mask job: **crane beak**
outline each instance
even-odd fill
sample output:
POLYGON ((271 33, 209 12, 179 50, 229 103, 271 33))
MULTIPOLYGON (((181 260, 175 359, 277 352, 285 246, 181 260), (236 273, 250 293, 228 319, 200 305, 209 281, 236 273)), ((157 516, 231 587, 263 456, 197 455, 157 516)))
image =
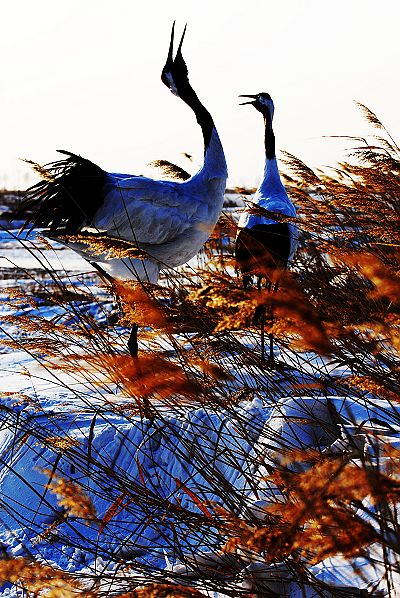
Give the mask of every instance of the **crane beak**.
POLYGON ((245 94, 247 95, 239 95, 239 97, 247 98, 251 98, 253 100, 251 101, 242 102, 238 105, 245 105, 250 104, 254 105, 255 101, 257 100, 257 96, 255 95, 249 95, 245 94))
POLYGON ((185 24, 185 25, 181 39, 179 43, 179 44, 175 60, 178 56, 182 57, 182 51, 181 53, 182 46, 186 31, 187 27, 187 24, 185 24))
POLYGON ((175 20, 172 27, 170 42, 167 59, 164 67, 162 71, 161 78, 164 84, 174 93, 178 95, 177 87, 179 82, 182 83, 182 79, 187 79, 187 67, 182 55, 182 46, 186 31, 186 24, 179 43, 175 58, 173 58, 174 35, 175 25, 175 20))
POLYGON ((163 72, 170 72, 171 68, 173 64, 173 48, 174 38, 175 20, 173 23, 171 34, 169 49, 167 59, 164 67, 163 72))

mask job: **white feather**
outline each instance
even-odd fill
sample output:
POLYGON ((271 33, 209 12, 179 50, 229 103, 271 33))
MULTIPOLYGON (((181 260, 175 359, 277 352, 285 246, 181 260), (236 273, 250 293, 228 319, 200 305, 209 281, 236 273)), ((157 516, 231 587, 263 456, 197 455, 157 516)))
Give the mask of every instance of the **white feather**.
MULTIPOLYGON (((143 177, 122 178, 118 175, 108 174, 104 202, 94 216, 92 226, 112 237, 120 238, 132 243, 143 250, 157 262, 156 268, 175 267, 183 264, 195 256, 209 236, 222 209, 227 172, 226 164, 221 144, 215 127, 205 155, 204 165, 197 174, 183 182, 159 181, 143 177)), ((98 261, 95 257, 92 261, 98 261)))
MULTIPOLYGON (((257 207, 286 216, 294 218, 297 216, 295 207, 289 197, 281 180, 277 163, 276 157, 270 159, 266 157, 263 178, 250 203, 257 207)), ((249 210, 244 211, 240 217, 238 225, 239 231, 244 228, 250 229, 256 225, 265 224, 276 224, 277 220, 263 215, 255 214, 251 214, 251 205, 249 210)), ((292 223, 288 223, 290 234, 290 247, 289 262, 293 257, 298 244, 298 234, 297 227, 292 223)))

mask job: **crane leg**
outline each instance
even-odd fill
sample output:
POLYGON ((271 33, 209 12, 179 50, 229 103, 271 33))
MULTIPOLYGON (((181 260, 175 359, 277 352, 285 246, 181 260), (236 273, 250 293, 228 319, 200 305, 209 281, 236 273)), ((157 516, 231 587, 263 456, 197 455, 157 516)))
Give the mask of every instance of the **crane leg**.
POLYGON ((130 335, 128 342, 128 348, 131 355, 133 359, 137 359, 138 353, 138 340, 137 342, 138 325, 135 323, 133 323, 130 335))
MULTIPOLYGON (((261 338, 260 337, 261 347, 261 360, 264 365, 266 363, 265 354, 266 353, 265 348, 265 313, 263 313, 260 320, 261 338)), ((268 363, 274 363, 273 338, 273 333, 268 333, 269 341, 269 352, 268 363)))
POLYGON ((274 360, 273 343, 273 333, 269 333, 270 349, 269 361, 270 360, 272 363, 274 360))
MULTIPOLYGON (((273 337, 273 333, 271 331, 268 336, 269 336, 269 355, 268 362, 272 364, 274 363, 273 337)), ((267 283, 268 292, 271 294, 275 292, 276 292, 277 288, 270 279, 267 283)), ((274 317, 273 310, 273 306, 271 303, 269 316, 270 318, 270 323, 272 327, 274 317)))
MULTIPOLYGON (((138 357, 138 346, 137 335, 139 326, 135 323, 133 323, 130 335, 128 342, 128 348, 132 358, 135 364, 135 375, 140 377, 142 374, 141 368, 140 361, 138 357)), ((154 421, 154 413, 150 402, 148 397, 144 396, 142 399, 142 405, 140 402, 138 403, 141 416, 146 417, 152 422, 154 421)))
MULTIPOLYGON (((270 332, 269 335, 269 362, 272 363, 274 362, 274 348, 273 343, 274 337, 272 332, 270 332)), ((270 311, 270 323, 271 327, 273 325, 274 315, 273 311, 273 307, 271 304, 270 311)), ((274 292, 274 290, 271 291, 274 292)))

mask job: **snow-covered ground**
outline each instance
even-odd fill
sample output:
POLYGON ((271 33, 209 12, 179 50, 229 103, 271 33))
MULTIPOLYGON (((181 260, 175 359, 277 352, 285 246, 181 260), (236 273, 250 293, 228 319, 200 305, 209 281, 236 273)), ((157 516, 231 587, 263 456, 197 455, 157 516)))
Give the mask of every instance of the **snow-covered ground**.
MULTIPOLYGON (((356 443, 373 463, 384 443, 400 448, 400 410, 397 404, 358 396, 323 394, 321 389, 282 393, 284 387, 279 370, 267 373, 258 367, 238 363, 233 355, 226 355, 226 362, 239 388, 246 386, 248 395, 231 407, 187 406, 157 412, 153 418, 140 418, 118 385, 108 380, 95 380, 89 368, 64 372, 46 367, 48 360, 22 345, 2 349, 0 380, 1 405, 0 414, 0 541, 4 555, 33 557, 91 580, 101 577, 103 590, 123 589, 125 581, 147 579, 148 572, 170 570, 171 576, 194 579, 199 571, 210 577, 209 591, 221 584, 218 574, 219 560, 229 558, 218 555, 220 535, 210 526, 202 536, 196 518, 207 515, 207 505, 233 506, 226 503, 229 488, 234 489, 235 509, 263 518, 262 507, 279 498, 279 491, 267 484, 268 465, 275 465, 283 448, 317 447, 331 452, 356 443), (61 476, 77 484, 90 496, 100 522, 67 515, 46 484, 55 476, 61 476), (174 505, 181 510, 177 518, 174 505)), ((91 290, 95 298, 75 308, 104 326, 111 301, 87 263, 67 248, 49 249, 34 237, 21 243, 15 230, 0 233, 0 264, 6 276, 1 282, 0 316, 39 316, 54 323, 71 322, 61 306, 44 301, 37 306, 10 301, 5 287, 46 285, 48 270, 54 270, 57 277, 72 281, 75 289, 91 290)), ((383 553, 377 544, 364 557, 353 560, 338 556, 308 567, 309 582, 319 580, 335 587, 365 588, 375 592, 387 589, 384 561, 393 557, 383 553)), ((305 581, 300 584, 286 565, 268 565, 248 556, 230 556, 232 574, 225 587, 261 587, 278 595, 300 597, 317 595, 305 581)), ((310 353, 295 355, 281 348, 278 360, 290 369, 291 377, 303 385, 325 376, 340 379, 352 373, 342 365, 310 353)), ((28 332, 19 330, 17 321, 6 320, 1 326, 4 339, 25 339, 28 332)), ((123 347, 127 334, 122 328, 110 333, 112 341, 123 347)), ((1 595, 13 595, 16 590, 5 584, 1 595)), ((391 586, 400 588, 400 576, 395 574, 391 586)), ((318 595, 331 596, 327 589, 318 595)))

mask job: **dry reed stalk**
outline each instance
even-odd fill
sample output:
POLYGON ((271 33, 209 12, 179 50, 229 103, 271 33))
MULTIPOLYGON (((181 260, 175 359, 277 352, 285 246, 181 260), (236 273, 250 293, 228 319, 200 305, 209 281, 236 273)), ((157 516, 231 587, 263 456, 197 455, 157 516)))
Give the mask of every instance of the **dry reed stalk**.
MULTIPOLYGON (((105 466, 94 449, 93 428, 88 433, 86 446, 48 429, 30 429, 28 420, 10 410, 6 414, 24 444, 33 438, 94 479, 110 505, 99 518, 101 534, 124 546, 124 520, 136 520, 140 510, 143 533, 148 529, 159 539, 147 548, 152 563, 132 554, 129 567, 148 582, 166 583, 143 588, 127 574, 123 580, 129 595, 201 595, 199 589, 182 586, 182 576, 160 567, 160 555, 165 549, 190 570, 194 580, 210 591, 221 591, 233 596, 245 594, 238 579, 232 577, 232 562, 244 570, 249 558, 258 563, 286 563, 300 581, 305 579, 319 590, 321 586, 310 578, 307 567, 339 553, 351 557, 367 554, 368 545, 375 542, 400 559, 400 550, 392 535, 400 529, 394 506, 398 501, 399 454, 395 448, 383 443, 382 458, 371 460, 347 438, 351 448, 329 456, 303 445, 291 454, 285 446, 276 450, 282 458, 271 469, 268 481, 257 478, 262 455, 251 452, 263 426, 245 413, 253 397, 272 407, 287 397, 305 394, 324 400, 332 394, 374 407, 379 399, 398 404, 399 326, 400 150, 374 114, 363 107, 369 121, 381 130, 373 145, 356 138, 355 160, 328 172, 315 172, 299 160, 287 154, 289 190, 298 206, 300 247, 289 274, 282 276, 281 287, 274 296, 254 289, 244 290, 233 268, 232 251, 237 224, 231 213, 225 213, 199 258, 199 267, 193 270, 189 266, 164 277, 162 285, 118 284, 114 288, 122 298, 125 324, 136 322, 154 330, 146 332, 150 348, 140 356, 139 365, 131 361, 117 332, 106 323, 101 325, 80 307, 94 301, 89 288, 51 273, 51 285, 33 280, 28 290, 10 289, 10 299, 18 310, 23 302, 39 309, 42 301, 58 306, 63 317, 46 320, 15 315, 2 320, 5 331, 19 327, 21 334, 7 341, 14 348, 25 348, 45 369, 72 375, 79 365, 84 374, 90 400, 82 393, 78 396, 95 420, 107 414, 110 428, 118 432, 113 416, 123 417, 128 425, 142 425, 148 451, 144 455, 134 446, 129 447, 137 465, 137 478, 105 466), (236 487, 217 464, 216 453, 225 466, 238 473, 252 498, 263 496, 263 483, 275 484, 285 497, 265 508, 265 519, 255 516, 244 491, 236 487), (257 314, 261 307, 273 311, 274 319, 266 324, 273 333, 281 354, 273 370, 260 363, 257 314), (189 481, 175 476, 165 482, 168 465, 160 463, 149 439, 160 446, 174 446, 174 457, 191 472, 189 481), (181 436, 177 420, 188 424, 195 407, 206 417, 201 438, 181 436), (223 548, 235 558, 227 565, 195 566, 195 545, 219 558, 223 548), (359 515, 368 500, 376 509, 368 521, 359 515), (114 401, 103 392, 114 384, 120 389, 114 401), (230 442, 225 444, 224 420, 230 420, 230 442), (295 471, 293 462, 303 462, 304 471, 295 471), (65 359, 56 362, 55 355, 61 348, 65 359), (223 577, 230 574, 230 586, 223 577)), ((114 256, 128 255, 133 248, 96 236, 99 251, 114 256)), ((390 590, 390 574, 399 572, 395 561, 384 563, 390 590)), ((63 538, 63 524, 41 536, 63 538)), ((382 442, 361 426, 360 430, 371 443, 382 442)), ((394 427, 400 425, 396 411, 388 409, 394 427)), ((90 491, 82 474, 78 492, 90 491)), ((104 547, 104 553, 113 564, 117 555, 104 547)), ((122 432, 124 442, 129 446, 129 434, 122 432)), ((26 399, 15 395, 15 403, 26 399)))

